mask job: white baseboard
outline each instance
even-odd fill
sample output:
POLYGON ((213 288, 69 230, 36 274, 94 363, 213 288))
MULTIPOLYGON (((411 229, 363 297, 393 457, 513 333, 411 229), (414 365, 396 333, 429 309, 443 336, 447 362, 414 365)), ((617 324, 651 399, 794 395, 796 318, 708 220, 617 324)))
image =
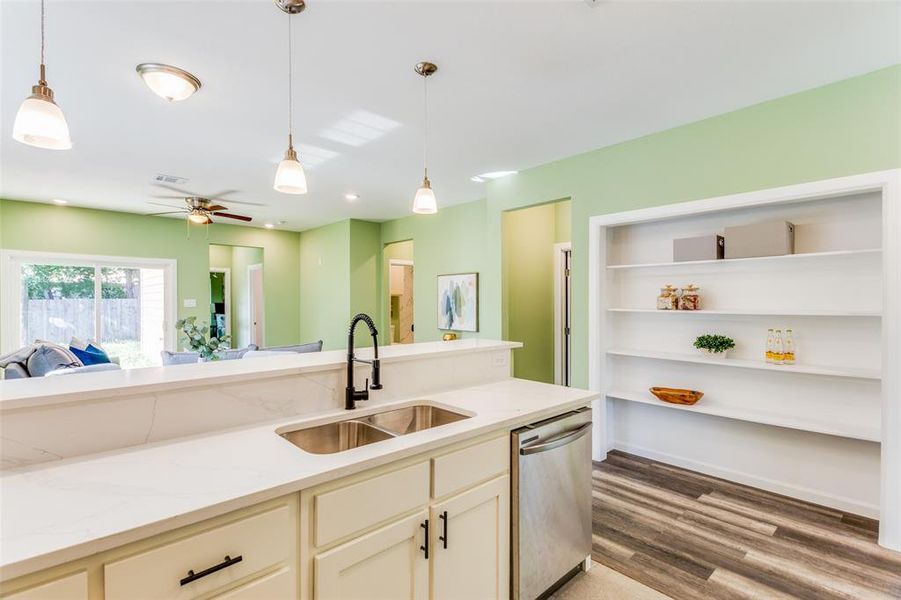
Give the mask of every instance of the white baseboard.
POLYGON ((622 442, 614 442, 607 450, 616 449, 671 465, 688 469, 712 476, 828 507, 858 515, 875 519, 879 519, 879 509, 877 505, 865 503, 849 498, 823 493, 817 490, 792 484, 788 482, 769 479, 749 473, 721 467, 714 464, 687 458, 673 454, 661 452, 644 447, 622 442))

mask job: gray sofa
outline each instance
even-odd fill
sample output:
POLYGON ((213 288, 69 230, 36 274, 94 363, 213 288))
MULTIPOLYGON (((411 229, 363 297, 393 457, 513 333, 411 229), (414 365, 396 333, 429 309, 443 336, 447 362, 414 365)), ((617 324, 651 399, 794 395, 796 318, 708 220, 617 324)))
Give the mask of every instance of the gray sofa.
MULTIPOLYGON (((244 358, 259 357, 290 353, 299 353, 318 352, 322 350, 323 340, 311 343, 260 348, 256 344, 251 344, 243 348, 226 350, 219 360, 232 360, 244 358)), ((176 352, 164 350, 160 352, 163 366, 179 364, 193 364, 199 362, 200 353, 191 351, 176 352)))
POLYGON ((114 363, 95 364, 86 366, 66 347, 55 343, 37 341, 29 346, 20 349, 0 357, 0 366, 3 370, 3 379, 9 380, 48 376, 53 376, 121 369, 119 365, 114 363))

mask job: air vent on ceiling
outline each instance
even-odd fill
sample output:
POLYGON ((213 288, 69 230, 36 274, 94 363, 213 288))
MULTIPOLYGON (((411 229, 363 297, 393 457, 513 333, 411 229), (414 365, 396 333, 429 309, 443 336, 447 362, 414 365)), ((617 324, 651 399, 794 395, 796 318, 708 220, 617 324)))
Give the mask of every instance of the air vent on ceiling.
POLYGON ((157 183, 163 183, 177 185, 184 185, 189 180, 186 178, 170 175, 162 174, 158 174, 154 176, 153 181, 157 183))

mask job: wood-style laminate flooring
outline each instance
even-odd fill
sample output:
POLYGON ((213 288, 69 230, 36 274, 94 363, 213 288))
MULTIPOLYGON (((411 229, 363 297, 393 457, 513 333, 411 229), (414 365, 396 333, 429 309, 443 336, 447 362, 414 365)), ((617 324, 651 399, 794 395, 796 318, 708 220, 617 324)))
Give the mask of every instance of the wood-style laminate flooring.
POLYGON ((593 536, 593 559, 676 600, 717 599, 774 599, 797 598, 816 600, 851 599, 901 599, 901 554, 876 545, 878 522, 617 451, 612 451, 604 462, 594 463, 593 536))

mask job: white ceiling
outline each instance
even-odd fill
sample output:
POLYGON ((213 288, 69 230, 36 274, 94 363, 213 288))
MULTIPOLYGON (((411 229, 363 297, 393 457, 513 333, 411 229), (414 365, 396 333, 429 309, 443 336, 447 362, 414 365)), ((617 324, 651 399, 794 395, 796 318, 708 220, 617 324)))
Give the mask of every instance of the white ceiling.
POLYGON ((1 197, 39 201, 62 197, 73 205, 153 213, 151 180, 158 172, 188 178, 187 188, 203 195, 233 188, 230 199, 264 204, 230 208, 254 217, 256 223, 285 220, 285 228, 300 230, 349 217, 382 220, 407 215, 421 177, 422 83, 411 67, 422 58, 437 62, 440 71, 430 80, 430 176, 442 207, 483 197, 484 187, 468 179, 485 171, 525 168, 901 62, 898 2, 602 2, 593 8, 582 0, 548 2, 364 1, 308 0, 308 10, 295 18, 295 137, 308 168, 309 194, 293 197, 272 191, 272 178, 286 145, 286 16, 269 1, 47 1, 47 77, 69 122, 74 148, 64 152, 33 149, 10 139, 15 110, 36 80, 39 42, 39 2, 2 0, 1 197), (189 100, 169 105, 151 93, 134 72, 136 63, 165 62, 190 70, 203 81, 203 89, 189 100), (345 119, 368 124, 361 131, 382 136, 354 146, 328 132, 345 119), (362 196, 353 203, 343 197, 350 190, 362 196), (331 157, 311 166, 316 155, 331 157))

